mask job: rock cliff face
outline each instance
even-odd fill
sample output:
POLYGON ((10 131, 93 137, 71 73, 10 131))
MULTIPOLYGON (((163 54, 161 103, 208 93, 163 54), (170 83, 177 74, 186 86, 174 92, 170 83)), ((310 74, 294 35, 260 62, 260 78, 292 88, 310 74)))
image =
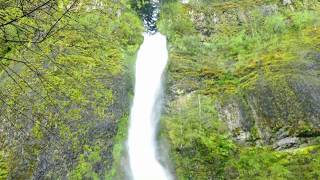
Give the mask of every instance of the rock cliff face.
POLYGON ((0 152, 0 179, 109 179, 113 176, 120 157, 121 147, 128 115, 132 80, 129 67, 142 40, 143 25, 137 14, 129 7, 130 1, 88 0, 75 1, 71 0, 55 1, 39 0, 18 2, 9 0, 0 2, 0 25, 2 30, 0 34, 1 43, 0 52, 0 152))
MULTIPOLYGON (((168 67, 166 100, 160 139, 168 145, 173 174, 180 179, 320 179, 320 7, 318 0, 193 0, 180 2, 173 0, 163 1, 158 27, 160 31, 168 37, 170 60, 168 67)), ((15 0, 8 0, 0 4, 0 43, 0 143, 0 179, 123 179, 120 158, 126 133, 131 85, 129 64, 142 40, 143 24, 129 6, 130 3, 141 14, 150 12, 150 2, 144 7, 142 1, 110 1, 106 0, 60 1, 39 0, 17 4, 15 0)))
POLYGON ((309 52, 301 56, 301 60, 294 61, 295 65, 286 65, 277 72, 273 72, 266 77, 263 72, 258 77, 250 89, 244 87, 240 92, 241 96, 236 95, 226 98, 223 103, 218 103, 219 113, 222 119, 227 122, 229 128, 233 133, 234 137, 239 140, 244 141, 267 144, 272 144, 277 148, 286 148, 309 142, 311 140, 319 136, 320 118, 319 110, 320 104, 319 98, 320 98, 319 63, 319 53, 313 52, 309 52), (254 129, 257 130, 256 134, 251 133, 254 129), (280 76, 275 79, 274 76, 280 76))
POLYGON ((160 30, 168 36, 170 56, 170 63, 168 69, 168 77, 167 106, 162 123, 164 129, 161 134, 169 141, 171 149, 170 153, 178 177, 182 179, 187 178, 204 179, 208 176, 212 179, 253 178, 276 178, 281 179, 318 178, 320 172, 315 168, 319 166, 319 159, 314 157, 311 152, 319 154, 320 124, 320 64, 319 57, 320 51, 319 10, 320 4, 316 1, 191 1, 185 5, 179 2, 168 2, 163 5, 161 20, 159 24, 160 30), (296 172, 293 167, 302 167, 298 162, 303 159, 307 160, 307 166, 304 171, 296 172), (271 168, 271 164, 281 167, 278 172, 271 168), (311 171, 309 176, 306 171, 311 171))

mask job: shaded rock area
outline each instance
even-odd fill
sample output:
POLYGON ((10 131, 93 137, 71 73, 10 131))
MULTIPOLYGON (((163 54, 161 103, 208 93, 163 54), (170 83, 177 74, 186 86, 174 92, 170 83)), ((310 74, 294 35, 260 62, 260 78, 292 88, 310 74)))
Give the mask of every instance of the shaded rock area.
MULTIPOLYGON (((297 62, 295 66, 286 66, 291 69, 291 73, 282 75, 276 79, 274 77, 278 76, 280 72, 275 72, 268 75, 260 74, 257 81, 252 89, 241 89, 241 96, 233 96, 218 104, 219 113, 221 118, 226 122, 234 137, 238 141, 257 144, 274 144, 276 149, 283 149, 296 147, 303 143, 306 143, 319 136, 320 126, 320 81, 318 73, 320 70, 318 53, 311 52, 306 54, 302 59, 308 59, 308 61, 297 62)), ((282 68, 283 72, 287 68, 282 68)))
POLYGON ((286 138, 280 139, 280 140, 276 142, 273 146, 274 149, 279 150, 285 149, 294 148, 298 147, 299 143, 299 139, 295 137, 288 137, 286 138))

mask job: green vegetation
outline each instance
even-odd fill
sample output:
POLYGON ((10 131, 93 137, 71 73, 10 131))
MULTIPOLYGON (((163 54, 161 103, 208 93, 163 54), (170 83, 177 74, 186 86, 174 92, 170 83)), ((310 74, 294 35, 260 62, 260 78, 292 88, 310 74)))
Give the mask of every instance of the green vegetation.
POLYGON ((0 151, 0 178, 1 180, 3 179, 7 179, 8 173, 8 164, 5 159, 4 156, 4 152, 0 151))
POLYGON ((101 154, 100 149, 99 147, 93 147, 85 146, 84 149, 85 154, 87 154, 88 155, 81 154, 79 157, 79 161, 77 166, 73 170, 70 174, 69 177, 70 179, 74 179, 91 178, 95 180, 99 179, 98 173, 94 172, 93 164, 97 163, 97 162, 101 161, 100 152, 101 154))
POLYGON ((319 145, 302 148, 296 150, 280 151, 275 151, 268 147, 252 147, 240 145, 232 141, 230 133, 224 123, 217 117, 217 113, 214 107, 214 100, 206 96, 193 94, 181 97, 170 105, 170 111, 165 114, 162 120, 163 126, 162 135, 170 141, 170 150, 169 155, 171 160, 174 164, 176 176, 180 179, 208 179, 208 177, 215 179, 316 179, 320 177, 320 173, 319 169, 320 163, 320 147, 319 145))
MULTIPOLYGON (((167 107, 161 122, 161 136, 169 145, 169 156, 177 179, 320 179, 320 129, 318 125, 320 117, 320 4, 318 0, 213 0, 192 0, 187 5, 174 0, 162 1, 162 9, 158 29, 167 36, 170 56, 167 80, 167 107)), ((128 116, 133 77, 133 66, 137 50, 142 41, 143 23, 139 20, 143 17, 150 20, 153 8, 151 1, 69 0, 40 0, 28 1, 0 0, 0 99, 0 179, 125 179, 121 163, 128 124, 128 116)))
POLYGON ((60 179, 66 177, 73 179, 90 178, 96 179, 103 178, 111 171, 113 164, 113 153, 116 134, 120 134, 124 127, 118 127, 119 120, 128 112, 129 100, 128 94, 131 88, 131 84, 128 71, 129 63, 126 58, 134 56, 142 40, 141 34, 143 27, 140 19, 130 7, 130 1, 122 0, 115 3, 108 0, 95 1, 87 0, 76 1, 70 0, 49 1, 41 0, 17 3, 17 1, 0 1, 0 43, 0 98, 0 122, 0 150, 7 150, 0 154, 1 163, 0 167, 1 177, 7 175, 9 179, 60 179))
POLYGON ((171 149, 170 156, 175 164, 177 176, 183 179, 193 178, 204 179, 208 177, 220 177, 219 173, 224 166, 229 156, 234 153, 235 147, 234 143, 230 140, 223 123, 219 121, 216 111, 212 105, 213 101, 211 99, 204 96, 198 96, 190 95, 192 96, 182 97, 176 102, 170 106, 172 111, 172 112, 162 120, 165 122, 163 131, 162 132, 171 141, 171 149))
POLYGON ((320 41, 320 5, 318 1, 292 1, 288 4, 276 0, 264 1, 192 1, 187 4, 182 4, 176 1, 169 1, 163 4, 160 22, 158 26, 161 32, 167 35, 169 43, 170 61, 168 69, 168 94, 170 101, 166 112, 162 120, 163 127, 162 136, 168 139, 170 146, 170 157, 174 165, 178 179, 312 179, 319 179, 319 143, 315 140, 319 135, 319 128, 316 124, 319 120, 319 112, 313 108, 320 107, 317 99, 320 95, 319 67, 320 41), (309 145, 311 147, 295 151, 290 150, 282 151, 275 150, 276 148, 290 149, 309 145), (295 141, 290 145, 289 140, 295 141), (289 143, 283 146, 282 142, 289 143))
POLYGON ((115 140, 116 143, 113 148, 113 152, 112 155, 114 160, 113 165, 113 166, 110 172, 107 173, 107 178, 105 179, 124 179, 125 173, 122 166, 121 162, 121 158, 123 157, 125 142, 127 138, 128 129, 129 123, 129 118, 127 115, 120 120, 118 127, 118 130, 115 140))
POLYGON ((257 77, 257 73, 261 69, 267 73, 281 67, 298 59, 297 49, 303 48, 308 51, 311 48, 318 48, 317 45, 319 38, 319 28, 320 22, 318 9, 304 10, 291 12, 289 9, 280 9, 272 15, 264 16, 260 6, 248 12, 244 9, 254 7, 255 4, 248 5, 240 3, 235 3, 233 8, 228 11, 230 16, 239 16, 232 11, 241 10, 244 16, 242 22, 232 17, 228 19, 227 15, 222 15, 217 18, 217 24, 211 25, 214 23, 209 21, 230 5, 228 1, 227 5, 220 4, 209 6, 204 3, 187 5, 185 6, 179 3, 168 3, 163 6, 163 11, 161 20, 159 24, 160 30, 168 36, 170 43, 171 58, 170 71, 176 79, 183 79, 187 74, 192 84, 197 83, 197 87, 202 90, 204 94, 213 94, 217 92, 227 92, 230 90, 233 94, 235 88, 237 88, 240 82, 243 87, 253 80, 252 77, 257 77))

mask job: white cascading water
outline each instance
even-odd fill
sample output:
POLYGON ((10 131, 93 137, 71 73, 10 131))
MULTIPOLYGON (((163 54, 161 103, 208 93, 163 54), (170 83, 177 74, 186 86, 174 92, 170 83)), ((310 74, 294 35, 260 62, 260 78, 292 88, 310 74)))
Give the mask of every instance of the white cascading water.
POLYGON ((166 44, 166 37, 158 33, 152 35, 145 33, 144 36, 144 41, 139 50, 136 65, 136 71, 135 92, 133 104, 131 111, 128 144, 128 150, 131 172, 133 180, 166 180, 171 179, 168 171, 158 162, 156 148, 157 150, 156 135, 156 126, 159 119, 155 107, 157 101, 161 93, 161 78, 168 59, 168 54, 166 44))

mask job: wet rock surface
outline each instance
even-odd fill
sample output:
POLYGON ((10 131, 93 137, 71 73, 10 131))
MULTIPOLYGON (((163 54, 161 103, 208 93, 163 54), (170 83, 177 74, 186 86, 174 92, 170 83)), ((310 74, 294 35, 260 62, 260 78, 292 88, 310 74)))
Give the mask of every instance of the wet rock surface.
POLYGON ((294 148, 300 145, 299 139, 304 137, 311 136, 317 137, 320 125, 320 81, 317 74, 320 70, 317 56, 314 54, 309 62, 295 70, 294 74, 289 76, 285 75, 277 82, 268 80, 262 75, 256 84, 254 89, 247 90, 243 89, 243 96, 239 97, 233 97, 221 104, 219 109, 220 117, 226 121, 229 128, 234 134, 235 139, 241 139, 251 143, 253 139, 261 140, 266 144, 276 144, 274 147, 278 149, 294 148), (259 133, 254 135, 251 133, 253 129, 257 129, 259 133), (241 138, 243 133, 250 134, 247 138, 241 138), (312 65, 312 69, 308 68, 312 65))

